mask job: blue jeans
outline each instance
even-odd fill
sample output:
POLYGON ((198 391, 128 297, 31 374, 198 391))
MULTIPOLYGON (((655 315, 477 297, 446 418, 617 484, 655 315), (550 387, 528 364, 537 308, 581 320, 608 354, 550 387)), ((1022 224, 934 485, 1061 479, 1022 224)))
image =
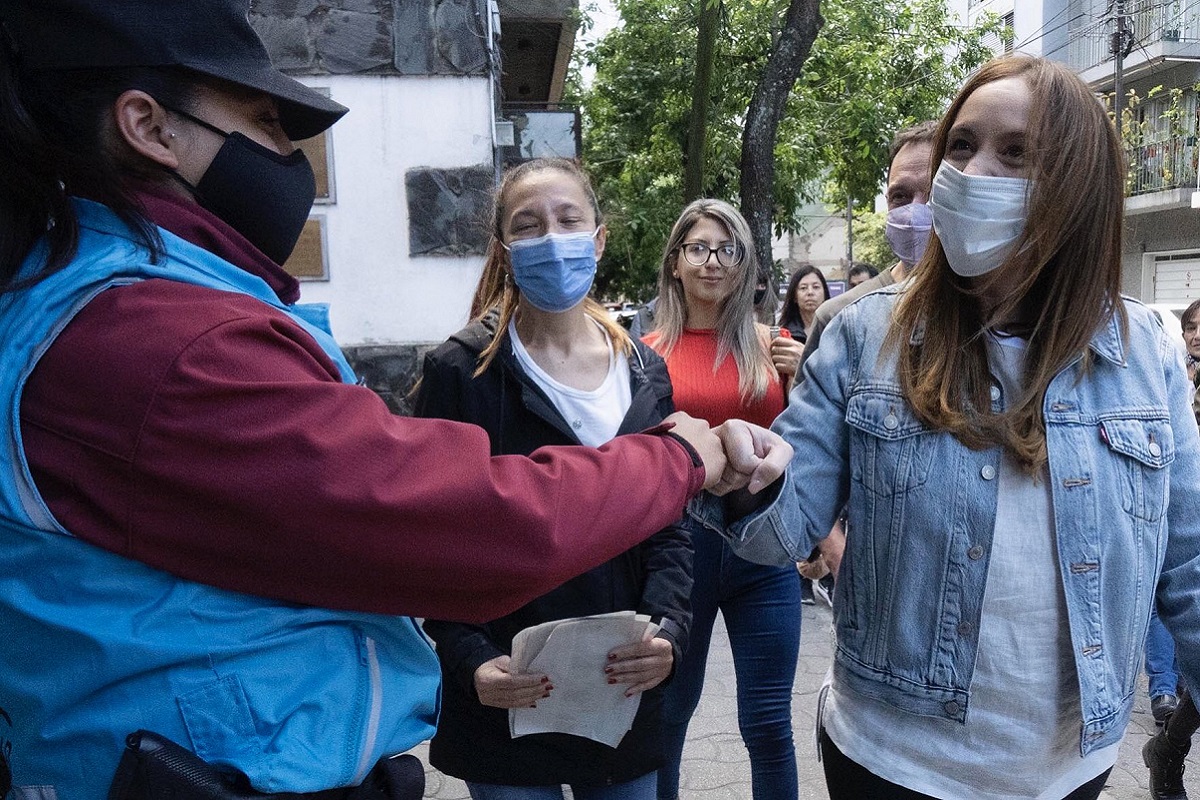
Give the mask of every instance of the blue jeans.
MULTIPOLYGON (((655 773, 651 772, 632 781, 604 787, 594 787, 570 786, 575 800, 653 800, 656 782, 655 773)), ((561 786, 509 786, 474 783, 468 782, 467 786, 472 800, 563 800, 564 796, 561 786)))
POLYGON ((750 758, 753 797, 794 800, 799 792, 791 720, 791 700, 797 664, 802 610, 800 580, 794 567, 759 566, 735 556, 722 539, 706 531, 694 531, 694 583, 691 597, 693 617, 688 646, 671 682, 665 687, 663 709, 664 764, 658 772, 658 797, 668 800, 678 797, 681 761, 688 725, 700 699, 713 626, 718 609, 722 613, 730 641, 736 678, 739 729, 750 758))
POLYGON ((1178 671, 1173 640, 1163 624, 1159 619, 1154 604, 1152 604, 1150 621, 1145 644, 1145 671, 1147 675, 1149 687, 1149 695, 1151 699, 1165 694, 1178 695, 1178 671))

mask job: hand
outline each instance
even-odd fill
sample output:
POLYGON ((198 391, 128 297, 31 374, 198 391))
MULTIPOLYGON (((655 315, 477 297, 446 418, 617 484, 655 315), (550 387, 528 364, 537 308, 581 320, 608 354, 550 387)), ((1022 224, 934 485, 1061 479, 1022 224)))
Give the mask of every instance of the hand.
POLYGON ((732 419, 713 429, 722 442, 728 460, 720 481, 709 491, 718 496, 746 487, 751 494, 756 494, 782 476, 793 455, 793 448, 775 432, 742 420, 732 419))
POLYGON ((779 374, 786 376, 796 374, 804 349, 804 344, 791 338, 781 336, 775 338, 770 344, 770 353, 773 365, 779 374))
POLYGON ((673 663, 673 649, 670 642, 663 638, 651 638, 637 643, 616 648, 609 653, 608 662, 604 669, 608 682, 630 684, 625 693, 627 697, 654 688, 669 676, 673 663))
POLYGON ((701 458, 705 471, 704 489, 712 489, 720 481, 726 469, 726 460, 725 449, 722 442, 704 420, 694 418, 683 412, 676 412, 665 418, 664 423, 674 423, 671 432, 681 437, 694 448, 701 458))
POLYGON ((828 536, 818 542, 816 547, 820 550, 821 558, 836 581, 841 562, 846 546, 846 535, 845 530, 840 519, 834 525, 828 536))
POLYGON ((797 562, 796 566, 801 577, 810 580, 819 580, 829 574, 830 571, 823 557, 818 554, 818 558, 797 562))
POLYGON ((503 655, 492 659, 479 666, 474 673, 474 685, 480 701, 483 705, 506 709, 536 707, 536 701, 548 697, 553 687, 547 676, 533 673, 515 673, 510 671, 511 656, 503 655))

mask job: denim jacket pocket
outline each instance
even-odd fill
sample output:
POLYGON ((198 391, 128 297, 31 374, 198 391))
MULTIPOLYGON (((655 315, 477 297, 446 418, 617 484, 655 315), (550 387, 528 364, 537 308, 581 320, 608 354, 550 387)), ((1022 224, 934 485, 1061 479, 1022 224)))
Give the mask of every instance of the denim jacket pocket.
POLYGON ((1129 418, 1107 418, 1100 421, 1101 437, 1111 451, 1120 456, 1119 467, 1122 473, 1119 478, 1123 506, 1126 512, 1139 519, 1151 522, 1158 522, 1166 508, 1169 465, 1175 460, 1174 441, 1169 419, 1165 417, 1157 419, 1129 418))
POLYGON ((898 390, 892 387, 869 387, 850 396, 847 403, 846 421, 854 430, 850 447, 852 478, 876 496, 892 496, 908 492, 923 485, 928 479, 933 446, 932 437, 922 435, 930 432, 917 418, 898 390))

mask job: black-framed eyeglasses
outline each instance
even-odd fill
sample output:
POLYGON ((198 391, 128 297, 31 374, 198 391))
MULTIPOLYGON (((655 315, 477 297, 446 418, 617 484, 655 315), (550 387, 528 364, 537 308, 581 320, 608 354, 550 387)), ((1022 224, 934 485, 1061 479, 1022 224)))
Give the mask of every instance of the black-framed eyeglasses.
POLYGON ((707 244, 702 242, 687 242, 679 246, 684 258, 692 266, 702 266, 707 263, 712 253, 716 254, 718 264, 727 268, 736 267, 742 260, 742 248, 735 243, 724 243, 715 247, 711 247, 707 244))

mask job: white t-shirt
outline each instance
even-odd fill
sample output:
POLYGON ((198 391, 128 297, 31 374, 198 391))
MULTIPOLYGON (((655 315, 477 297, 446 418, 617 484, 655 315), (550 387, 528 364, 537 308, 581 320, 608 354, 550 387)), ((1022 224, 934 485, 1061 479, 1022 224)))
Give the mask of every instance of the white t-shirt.
MULTIPOLYGON (((997 509, 966 723, 911 714, 832 685, 825 714, 826 731, 841 751, 872 773, 921 793, 948 800, 1030 798, 1058 800, 1111 767, 1117 759, 1118 743, 1080 757, 1082 715, 1064 591, 1061 580, 1048 469, 1035 481, 1006 453, 999 464, 997 509)), ((1017 396, 1021 384, 1025 342, 1017 337, 991 337, 988 342, 990 367, 1008 398, 1017 396)))
POLYGON ((610 337, 604 331, 609 351, 609 368, 607 376, 597 390, 583 391, 558 382, 538 366, 521 342, 514 321, 509 321, 508 332, 516 358, 528 375, 546 394, 583 445, 596 447, 614 438, 631 404, 631 390, 628 360, 625 354, 616 352, 610 337))

